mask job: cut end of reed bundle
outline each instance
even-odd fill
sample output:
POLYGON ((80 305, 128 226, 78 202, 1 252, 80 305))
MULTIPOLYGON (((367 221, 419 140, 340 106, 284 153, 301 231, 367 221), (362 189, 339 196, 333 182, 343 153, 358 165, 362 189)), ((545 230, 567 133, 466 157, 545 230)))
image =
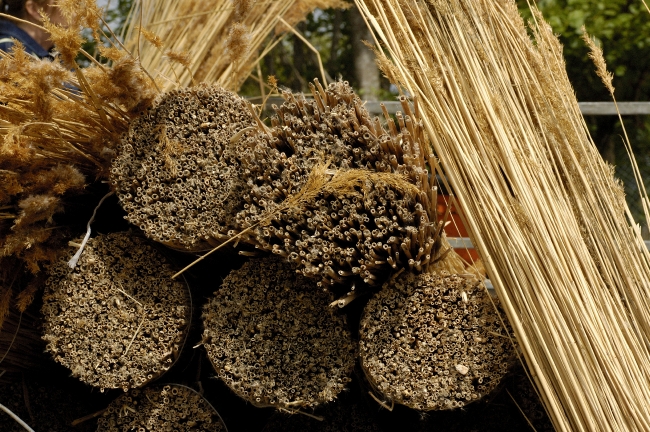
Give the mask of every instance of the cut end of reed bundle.
POLYGON ((275 257, 248 261, 240 270, 234 270, 225 278, 221 288, 204 307, 203 318, 204 330, 203 343, 218 376, 239 396, 258 406, 268 406, 284 409, 311 408, 333 401, 349 382, 356 356, 356 348, 343 316, 338 315, 329 308, 330 298, 326 293, 316 289, 314 282, 295 273, 290 266, 275 257))
POLYGON ((142 386, 163 374, 178 357, 183 346, 191 317, 191 309, 188 289, 183 283, 169 279, 173 272, 163 256, 144 241, 126 232, 95 237, 88 242, 75 269, 71 270, 63 260, 49 268, 42 308, 44 339, 47 343, 47 350, 55 360, 72 371, 72 375, 89 384, 102 389, 121 388, 125 391, 142 386))
POLYGON ((511 338, 504 327, 484 286, 461 276, 445 273, 440 274, 404 275, 387 282, 379 293, 372 298, 366 307, 360 325, 360 359, 362 367, 374 389, 389 400, 421 411, 455 409, 480 399, 495 389, 516 359, 511 338))
POLYGON ((283 93, 286 103, 274 108, 275 114, 271 119, 272 128, 246 138, 242 152, 237 155, 240 165, 250 171, 250 191, 244 195, 245 207, 236 217, 242 229, 249 227, 273 214, 269 221, 254 228, 255 240, 263 249, 270 250, 294 263, 304 275, 318 279, 321 287, 328 288, 360 282, 379 286, 388 274, 403 268, 417 272, 422 271, 435 260, 439 249, 436 241, 442 229, 436 222, 435 191, 427 175, 430 161, 420 119, 413 113, 407 101, 403 100, 404 113, 397 113, 397 125, 386 113, 387 129, 375 118, 371 118, 360 99, 346 82, 336 82, 323 89, 317 79, 312 87, 314 99, 309 101, 301 94, 283 93))
POLYGON ((223 432, 228 431, 219 414, 211 404, 197 392, 186 386, 172 384, 142 389, 136 389, 118 398, 110 404, 98 422, 97 432, 115 432, 127 430, 172 430, 182 432, 187 432, 199 430, 213 432, 223 432))
POLYGON ((203 84, 196 87, 172 91, 161 95, 153 107, 132 123, 127 134, 123 136, 119 154, 112 164, 111 179, 123 207, 128 213, 127 220, 141 229, 149 237, 168 246, 190 250, 202 250, 208 248, 212 239, 226 233, 235 227, 233 216, 241 206, 241 192, 246 186, 237 169, 223 155, 231 146, 231 141, 238 141, 242 132, 254 127, 255 123, 242 98, 218 87, 203 84))

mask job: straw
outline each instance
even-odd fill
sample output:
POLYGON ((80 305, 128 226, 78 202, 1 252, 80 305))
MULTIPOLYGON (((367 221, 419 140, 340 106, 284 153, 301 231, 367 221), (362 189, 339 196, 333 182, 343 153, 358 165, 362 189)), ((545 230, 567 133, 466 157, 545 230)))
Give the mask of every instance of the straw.
POLYGON ((192 81, 214 83, 231 90, 237 90, 256 67, 263 56, 298 22, 304 19, 316 7, 324 8, 341 6, 343 2, 339 0, 267 0, 234 2, 230 0, 211 0, 199 2, 189 0, 161 1, 136 0, 126 23, 125 41, 128 48, 133 52, 139 53, 141 65, 156 77, 163 77, 162 90, 191 85, 192 81), (182 70, 169 61, 169 53, 187 53, 189 61, 188 68, 182 70), (163 43, 162 48, 142 41, 140 28, 160 36, 163 43))
POLYGON ((650 430, 650 413, 646 406, 650 396, 650 356, 648 336, 650 329, 650 258, 612 169, 602 160, 587 130, 565 70, 560 44, 537 10, 532 6, 534 19, 527 29, 513 0, 478 0, 470 2, 455 0, 419 2, 404 0, 355 0, 375 35, 379 64, 390 79, 421 101, 420 107, 431 144, 440 162, 439 170, 449 181, 463 212, 467 228, 510 321, 534 383, 557 431, 615 430, 650 430))
POLYGON ((22 420, 19 417, 6 407, 4 405, 0 404, 0 410, 4 411, 23 427, 26 430, 30 432, 34 432, 34 430, 22 420))

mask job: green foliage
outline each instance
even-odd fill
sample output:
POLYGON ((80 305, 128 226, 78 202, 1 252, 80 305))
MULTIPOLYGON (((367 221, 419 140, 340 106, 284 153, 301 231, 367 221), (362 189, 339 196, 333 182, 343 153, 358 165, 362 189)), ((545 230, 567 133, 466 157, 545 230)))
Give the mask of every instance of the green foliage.
MULTIPOLYGON (((650 73, 650 16, 640 0, 540 0, 538 6, 564 45, 569 75, 577 92, 578 99, 582 101, 593 100, 609 100, 608 95, 593 71, 594 68, 587 56, 588 51, 580 37, 584 25, 590 35, 594 37, 602 44, 609 69, 615 73, 616 96, 620 100, 647 100, 650 93, 650 81, 647 77, 650 73)), ((518 0, 524 15, 529 16, 526 0, 518 0)))
POLYGON ((108 7, 106 8, 105 19, 109 24, 116 35, 121 35, 126 19, 133 5, 133 0, 117 0, 116 5, 114 0, 108 2, 108 7))
MULTIPOLYGON (((559 37, 563 45, 568 74, 579 101, 610 101, 611 97, 596 74, 594 65, 588 57, 588 50, 581 38, 583 25, 591 36, 596 38, 603 48, 608 69, 615 74, 613 85, 616 89, 615 95, 618 101, 650 101, 650 15, 640 0, 538 0, 538 6, 559 37)), ((629 162, 622 145, 622 128, 615 116, 593 116, 586 119, 595 142, 604 158, 615 165, 617 174, 625 184, 630 207, 637 220, 641 221, 643 217, 629 162)), ((642 174, 650 180, 650 160, 644 156, 650 153, 650 120, 647 116, 625 117, 624 119, 642 174)), ((527 0, 517 0, 523 15, 530 18, 527 0)), ((646 182, 647 189, 650 182, 646 182)))
MULTIPOLYGON (((328 83, 338 79, 348 81, 354 89, 358 90, 360 86, 355 72, 354 59, 355 54, 352 39, 355 35, 352 27, 351 10, 331 9, 322 10, 317 9, 308 15, 305 21, 297 25, 297 29, 312 45, 319 52, 328 83)), ((264 59, 261 64, 261 74, 264 80, 270 75, 276 77, 279 86, 296 91, 309 92, 308 83, 322 76, 316 55, 306 44, 293 34, 288 34, 264 59)), ((387 79, 382 77, 377 97, 381 100, 395 100, 396 92, 387 79)), ((238 93, 246 96, 256 96, 260 94, 259 83, 255 78, 247 80, 238 93)))

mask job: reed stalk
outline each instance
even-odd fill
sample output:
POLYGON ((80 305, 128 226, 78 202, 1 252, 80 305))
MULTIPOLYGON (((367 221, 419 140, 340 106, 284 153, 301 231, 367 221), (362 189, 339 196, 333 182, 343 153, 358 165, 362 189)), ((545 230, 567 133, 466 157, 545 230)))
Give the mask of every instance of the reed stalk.
POLYGON ((650 414, 646 406, 650 396, 650 258, 612 169, 602 159, 590 137, 567 76, 561 46, 537 9, 531 6, 535 17, 527 29, 513 0, 458 1, 355 0, 376 37, 378 62, 387 76, 421 101, 422 114, 434 154, 440 161, 439 169, 449 181, 464 212, 466 225, 513 328, 531 376, 557 431, 618 430, 650 430, 650 414))
POLYGON ((346 3, 341 0, 271 0, 248 1, 212 0, 199 2, 187 0, 157 1, 137 0, 128 17, 124 37, 128 49, 138 54, 141 64, 156 77, 163 77, 161 86, 163 90, 189 86, 194 82, 216 83, 227 89, 236 91, 257 66, 262 57, 298 22, 304 20, 309 12, 316 8, 345 7, 346 3), (175 53, 186 53, 188 60, 187 67, 182 69, 169 58, 175 53))
MULTIPOLYGON (((0 145, 0 270, 23 266, 36 275, 44 263, 55 261, 61 252, 69 227, 63 214, 69 197, 83 193, 87 184, 107 177, 121 134, 126 131, 131 120, 139 115, 153 100, 158 92, 152 78, 143 70, 130 52, 123 50, 118 41, 112 40, 110 47, 98 44, 101 54, 112 61, 112 65, 102 65, 95 61, 89 68, 79 69, 75 60, 79 54, 92 58, 83 48, 82 28, 87 28, 96 39, 101 31, 101 10, 93 0, 81 0, 77 2, 58 2, 57 6, 68 19, 69 26, 61 27, 44 20, 43 25, 30 24, 49 33, 59 53, 55 60, 38 59, 28 54, 20 43, 7 52, 0 52, 0 145)), ((0 291, 4 292, 11 279, 0 271, 0 291)), ((7 308, 10 296, 0 299, 0 309, 7 308)), ((16 20, 16 18, 1 14, 2 18, 16 20)), ((32 291, 26 299, 34 298, 32 291)))

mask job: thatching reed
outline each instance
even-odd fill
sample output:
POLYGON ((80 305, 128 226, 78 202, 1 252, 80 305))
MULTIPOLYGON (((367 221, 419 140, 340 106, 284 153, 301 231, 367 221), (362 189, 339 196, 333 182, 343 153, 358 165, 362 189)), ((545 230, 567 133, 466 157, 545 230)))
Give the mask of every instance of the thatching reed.
POLYGON ((360 326, 360 363, 371 385, 388 404, 397 403, 422 411, 454 409, 483 398, 496 388, 516 358, 512 343, 494 308, 494 304, 483 283, 474 278, 443 271, 418 275, 406 273, 388 281, 365 307, 360 326))
POLYGON ((316 8, 339 7, 348 6, 343 0, 278 0, 274 1, 228 0, 195 1, 185 0, 152 2, 139 0, 135 2, 127 21, 125 36, 126 46, 139 57, 142 65, 155 76, 164 78, 161 88, 165 90, 192 85, 196 82, 216 83, 229 90, 237 90, 258 64, 261 58, 291 30, 293 25, 305 19, 308 14, 316 8))
POLYGON ((312 408, 333 401, 349 382, 356 358, 356 345, 347 327, 345 317, 330 308, 330 298, 328 294, 316 289, 315 282, 293 272, 291 266, 279 258, 273 256, 249 261, 240 268, 232 271, 224 280, 221 287, 203 308, 203 344, 219 378, 239 396, 259 407, 268 406, 291 412, 303 408, 312 408))
MULTIPOLYGON (((87 184, 106 177, 120 134, 125 131, 130 120, 151 102, 157 92, 156 85, 129 53, 114 46, 101 48, 102 53, 113 60, 112 67, 96 63, 81 71, 74 61, 78 54, 89 55, 82 50, 81 27, 90 28, 99 39, 101 10, 91 1, 77 2, 61 1, 59 6, 71 25, 67 28, 58 27, 46 21, 44 27, 50 34, 60 53, 56 61, 38 60, 26 54, 22 46, 18 43, 10 53, 0 53, 0 252, 0 266, 13 271, 0 273, 0 308, 9 306, 4 300, 11 297, 12 281, 25 268, 35 274, 40 270, 41 264, 57 260, 71 230, 83 228, 70 226, 63 215, 66 199, 82 192, 87 184)), ((22 297, 34 298, 33 289, 22 297)))
POLYGON ((140 387, 157 378, 169 369, 178 357, 184 345, 191 317, 191 300, 188 287, 183 282, 171 280, 173 272, 164 256, 144 240, 128 232, 97 236, 89 241, 75 269, 70 269, 67 260, 63 259, 48 268, 45 292, 43 296, 43 339, 47 341, 46 349, 57 362, 69 368, 74 376, 102 391, 107 388, 121 388, 125 391, 140 387))
POLYGON ((650 399, 650 269, 650 257, 611 168, 602 160, 589 136, 566 73, 560 44, 535 8, 532 25, 527 29, 513 1, 448 1, 360 0, 356 1, 378 38, 378 61, 389 78, 420 98, 425 125, 434 149, 464 211, 468 229, 507 314, 541 398, 557 430, 649 430, 650 417, 646 402, 650 399))
POLYGON ((235 156, 248 181, 249 191, 244 196, 245 207, 238 212, 236 220, 242 229, 251 228, 256 244, 288 259, 306 276, 319 279, 319 285, 328 288, 335 285, 352 286, 357 282, 380 286, 390 272, 406 269, 416 272, 425 271, 437 258, 442 222, 436 220, 436 188, 430 183, 428 172, 431 164, 416 103, 413 110, 406 100, 402 100, 404 113, 397 113, 397 124, 385 113, 386 126, 370 116, 360 99, 346 82, 335 82, 323 89, 317 79, 311 89, 315 100, 308 100, 301 94, 284 93, 285 103, 275 108, 271 128, 263 128, 260 133, 241 138, 244 144, 235 156))
POLYGON ((111 182, 127 215, 127 221, 139 227, 149 237, 170 247, 191 251, 205 250, 237 228, 234 218, 243 205, 243 192, 249 189, 241 169, 228 158, 232 141, 242 131, 253 128, 255 121, 244 100, 233 93, 213 85, 200 84, 194 87, 174 90, 161 94, 152 107, 131 123, 128 133, 124 135, 111 169, 111 182))
POLYGON ((423 272, 439 258, 444 220, 438 220, 436 190, 427 175, 434 163, 425 140, 417 104, 412 106, 402 98, 404 113, 398 113, 395 121, 385 112, 386 126, 370 115, 347 82, 334 82, 325 88, 316 80, 312 88, 315 99, 309 100, 302 94, 282 93, 286 103, 275 107, 271 127, 267 127, 240 97, 215 85, 202 85, 163 93, 151 108, 132 124, 124 136, 111 169, 111 179, 130 222, 140 226, 149 237, 174 248, 197 251, 234 239, 284 257, 306 276, 317 279, 319 287, 341 286, 353 289, 358 282, 379 287, 389 274, 404 269, 423 272))
POLYGON ((214 432, 228 432, 219 414, 211 404, 196 391, 183 385, 171 384, 170 385, 151 387, 141 390, 137 389, 119 397, 110 404, 99 419, 97 432, 108 432, 170 430, 186 432, 199 430, 214 432))

